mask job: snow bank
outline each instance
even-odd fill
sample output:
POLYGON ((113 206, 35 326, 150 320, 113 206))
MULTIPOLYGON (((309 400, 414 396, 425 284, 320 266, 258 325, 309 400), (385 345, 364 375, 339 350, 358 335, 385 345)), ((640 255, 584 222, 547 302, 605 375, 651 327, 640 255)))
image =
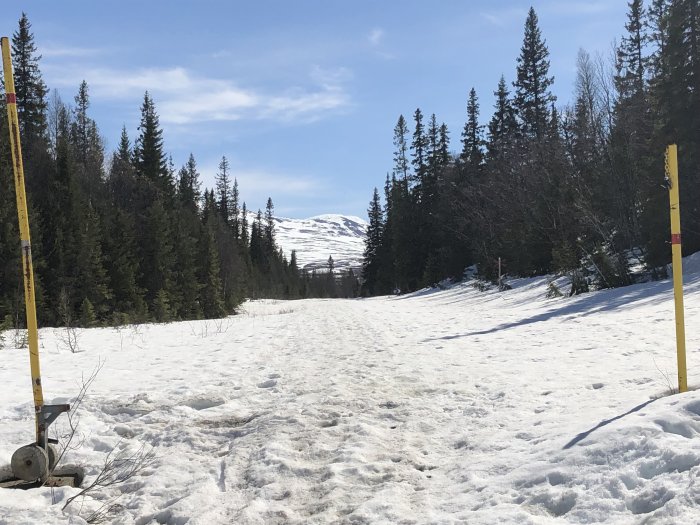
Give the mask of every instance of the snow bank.
MULTIPOLYGON (((98 362, 104 362, 79 415, 83 444, 66 459, 86 466, 90 482, 111 450, 137 450, 143 444, 154 448, 157 461, 125 484, 99 491, 94 499, 61 512, 62 505, 77 489, 0 491, 0 524, 43 523, 81 523, 88 511, 113 500, 120 504, 112 522, 141 524, 380 523, 558 524, 563 523, 697 523, 700 505, 700 392, 666 396, 676 379, 672 289, 668 281, 551 300, 545 299, 546 278, 519 280, 510 292, 478 291, 468 285, 404 296, 356 300, 259 301, 246 304, 246 313, 225 320, 151 325, 138 328, 86 330, 80 334, 80 353, 69 353, 61 343, 61 331, 41 331, 43 378, 48 403, 70 399, 79 388, 81 374, 89 375, 98 362)), ((13 451, 32 439, 33 420, 26 350, 1 350, 0 464, 8 463, 13 451)), ((698 383, 699 336, 694 329, 700 311, 700 273, 687 271, 688 366, 691 385, 698 383)))

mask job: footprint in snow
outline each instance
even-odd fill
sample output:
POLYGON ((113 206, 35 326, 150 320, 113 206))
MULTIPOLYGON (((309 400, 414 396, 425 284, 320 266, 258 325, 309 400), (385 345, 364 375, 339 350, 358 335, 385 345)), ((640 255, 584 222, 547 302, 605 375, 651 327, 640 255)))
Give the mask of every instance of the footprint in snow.
POLYGON ((269 379, 267 380, 257 384, 258 389, 259 388, 265 388, 265 389, 274 387, 277 385, 277 381, 274 379, 269 379))

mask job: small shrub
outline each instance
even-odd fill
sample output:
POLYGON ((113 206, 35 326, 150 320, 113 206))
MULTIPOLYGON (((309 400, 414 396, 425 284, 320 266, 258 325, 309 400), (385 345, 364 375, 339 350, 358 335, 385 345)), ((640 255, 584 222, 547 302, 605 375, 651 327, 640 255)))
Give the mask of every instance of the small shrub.
POLYGON ((95 312, 94 307, 89 299, 85 298, 81 304, 80 313, 80 320, 81 326, 86 327, 91 327, 95 326, 97 321, 95 312))
POLYGON ((563 297, 564 294, 562 293, 556 284, 552 281, 547 285, 547 290, 546 297, 549 299, 563 297))
POLYGON ((472 284, 472 287, 481 292, 485 292, 485 291, 489 290, 490 286, 487 282, 480 280, 476 279, 472 284))
POLYGON ((153 316, 156 321, 161 322, 168 322, 172 320, 172 314, 168 296, 167 292, 164 290, 160 290, 157 295, 154 301, 153 306, 153 316))

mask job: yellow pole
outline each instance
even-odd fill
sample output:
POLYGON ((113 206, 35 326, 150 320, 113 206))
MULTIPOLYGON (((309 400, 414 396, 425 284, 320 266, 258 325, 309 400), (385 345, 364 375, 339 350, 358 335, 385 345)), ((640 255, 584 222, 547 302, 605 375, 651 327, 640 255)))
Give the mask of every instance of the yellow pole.
POLYGON ((670 209, 671 223, 672 263, 674 288, 677 351, 678 383, 679 392, 687 392, 687 378, 683 294, 682 263, 681 236, 678 173, 677 146, 674 144, 667 147, 665 159, 666 176, 669 182, 670 209))
POLYGON ((36 422, 37 442, 40 442, 40 415, 44 404, 40 370, 36 308, 29 225, 25 187, 17 108, 9 41, 8 37, 1 37, 0 42, 4 75, 8 119, 17 205, 21 244, 28 339, 33 393, 36 415, 36 422))

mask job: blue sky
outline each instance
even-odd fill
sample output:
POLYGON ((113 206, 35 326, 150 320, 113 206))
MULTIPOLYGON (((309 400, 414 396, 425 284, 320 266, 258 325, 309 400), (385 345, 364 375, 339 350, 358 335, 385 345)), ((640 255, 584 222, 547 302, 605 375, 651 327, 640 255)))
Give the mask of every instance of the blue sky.
POLYGON ((409 119, 416 107, 448 124, 454 150, 458 150, 468 91, 473 85, 479 96, 483 121, 490 119, 494 92, 501 73, 512 83, 528 8, 533 4, 549 49, 559 106, 572 98, 577 50, 610 55, 613 41, 623 34, 627 8, 625 0, 554 1, 478 0, 403 1, 263 0, 245 2, 202 0, 196 2, 152 0, 110 2, 65 0, 60 2, 26 1, 14 11, 5 8, 0 31, 5 36, 15 31, 22 9, 28 14, 42 59, 40 65, 47 85, 70 103, 82 78, 90 85, 91 109, 110 150, 116 146, 123 124, 134 141, 144 90, 151 92, 161 119, 166 147, 178 168, 194 153, 205 185, 211 186, 221 155, 226 155, 239 182, 241 196, 251 209, 263 208, 268 195, 273 198, 278 216, 305 217, 323 213, 340 213, 364 216, 374 186, 382 187, 386 173, 392 169, 392 130, 400 113, 409 119))

